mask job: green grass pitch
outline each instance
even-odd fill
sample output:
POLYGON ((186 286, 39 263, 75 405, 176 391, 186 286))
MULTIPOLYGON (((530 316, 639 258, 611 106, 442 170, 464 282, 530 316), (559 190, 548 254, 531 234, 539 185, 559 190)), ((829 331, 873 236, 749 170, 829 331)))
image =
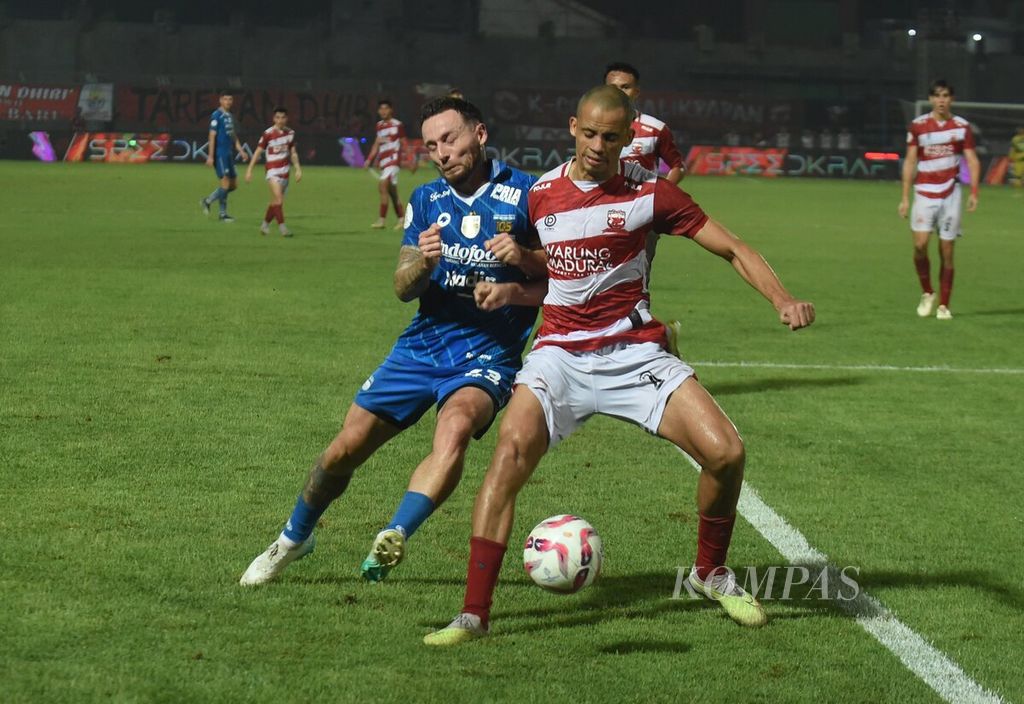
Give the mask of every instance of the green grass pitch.
MULTIPOLYGON (((428 650, 420 637, 451 619, 461 604, 472 500, 494 445, 494 431, 471 447, 462 487, 410 542, 409 559, 382 585, 362 584, 356 571, 376 530, 386 522, 432 435, 432 415, 378 452, 322 520, 317 551, 267 588, 239 588, 238 575, 280 530, 312 461, 336 432, 352 397, 414 312, 391 293, 400 234, 368 229, 376 214, 376 183, 361 171, 310 167, 289 194, 285 209, 294 240, 257 234, 267 195, 262 181, 242 185, 229 202, 237 223, 224 226, 199 214, 198 199, 215 188, 213 173, 201 167, 37 164, 0 162, 0 459, 0 700, 7 702, 602 701, 698 702, 939 701, 938 696, 846 615, 820 600, 769 601, 769 627, 743 631, 707 602, 671 599, 677 567, 691 564, 695 548, 695 473, 669 444, 622 423, 598 417, 548 456, 520 497, 513 539, 497 591, 492 639, 447 651, 428 650), (580 514, 597 526, 607 548, 604 574, 592 588, 572 597, 552 596, 531 585, 520 565, 520 542, 536 521, 562 511, 580 514)), ((653 275, 653 312, 683 321, 682 352, 740 429, 748 448, 747 479, 764 500, 838 565, 858 567, 860 584, 981 684, 1009 701, 1024 701, 1024 594, 1022 456, 1024 199, 1009 189, 986 188, 958 246, 952 322, 916 318, 917 289, 906 222, 897 217, 898 183, 694 177, 683 184, 707 210, 762 251, 790 289, 817 304, 818 323, 794 335, 778 323, 773 310, 724 263, 689 242, 662 239, 653 275), (700 366, 700 361, 790 364, 795 367, 700 366), (933 366, 1014 372, 899 370, 933 366)), ((734 566, 784 564, 773 546, 740 519, 729 558, 734 566)), ((433 174, 402 175, 401 194, 433 174)))

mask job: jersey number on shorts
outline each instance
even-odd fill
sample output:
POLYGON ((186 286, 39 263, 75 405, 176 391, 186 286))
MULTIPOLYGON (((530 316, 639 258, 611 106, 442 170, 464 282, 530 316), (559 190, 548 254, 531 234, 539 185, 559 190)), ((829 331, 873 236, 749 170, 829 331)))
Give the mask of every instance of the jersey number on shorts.
POLYGON ((478 368, 468 372, 463 376, 474 378, 483 378, 490 382, 496 386, 500 385, 502 379, 501 375, 497 371, 490 369, 485 370, 478 368))

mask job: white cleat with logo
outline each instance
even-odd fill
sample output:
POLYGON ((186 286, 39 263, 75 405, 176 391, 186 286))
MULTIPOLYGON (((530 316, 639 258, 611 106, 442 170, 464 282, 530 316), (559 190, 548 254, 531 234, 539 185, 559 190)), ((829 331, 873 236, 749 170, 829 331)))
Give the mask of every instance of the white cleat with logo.
POLYGON ((264 584, 277 578, 289 564, 304 557, 313 551, 315 547, 315 535, 311 535, 306 541, 289 548, 280 537, 276 540, 261 554, 255 558, 241 577, 240 582, 241 586, 252 586, 264 584))
POLYGON ((932 293, 923 293, 918 306, 917 307, 917 313, 919 317, 930 317, 934 313, 937 296, 934 292, 932 293))

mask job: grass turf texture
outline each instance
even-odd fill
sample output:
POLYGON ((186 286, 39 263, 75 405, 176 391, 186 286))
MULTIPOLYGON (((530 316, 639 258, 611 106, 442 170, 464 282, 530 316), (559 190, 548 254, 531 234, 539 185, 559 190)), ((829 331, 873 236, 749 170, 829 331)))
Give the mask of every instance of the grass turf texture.
MULTIPOLYGON (((568 700, 609 701, 937 701, 937 696, 850 619, 816 600, 768 603, 769 627, 742 631, 706 602, 670 600, 677 566, 691 564, 695 548, 694 473, 672 446, 628 425, 598 417, 549 455, 521 495, 513 538, 496 597, 494 638, 449 651, 428 650, 419 638, 454 615, 461 603, 472 501, 497 433, 470 448, 462 487, 410 542, 409 558, 384 585, 361 584, 356 571, 376 530, 386 522, 432 437, 432 414, 372 457, 321 524, 317 551, 268 588, 241 589, 237 576, 279 531, 314 457, 336 432, 352 396, 414 312, 390 292, 400 234, 367 227, 376 216, 376 184, 363 172, 311 167, 285 203, 293 240, 256 233, 267 200, 263 183, 243 184, 229 202, 237 223, 225 226, 198 214, 198 199, 215 187, 210 170, 184 166, 52 165, 0 162, 4 219, 0 223, 0 523, 4 536, 0 577, 0 675, 4 701, 302 701, 325 696, 337 701, 568 700), (532 586, 520 566, 520 541, 539 519, 568 510, 593 521, 606 543, 605 573, 595 586, 574 597, 557 597, 532 586)), ((697 372, 742 431, 748 447, 748 480, 774 508, 837 564, 859 567, 860 583, 981 683, 1011 701, 1024 701, 1024 676, 1016 654, 1024 650, 1020 426, 1024 376, 992 374, 706 367, 697 372)), ((1024 337, 1019 290, 1024 202, 1009 190, 985 189, 958 248, 952 322, 916 318, 917 287, 906 223, 896 216, 896 183, 706 178, 684 182, 700 204, 762 251, 794 293, 816 302, 819 322, 796 335, 724 264, 689 242, 662 240, 653 277, 654 313, 684 321, 683 355, 691 360, 1021 368, 1024 337)), ((733 565, 782 565, 778 553, 741 519, 729 557, 733 565)), ((402 195, 432 173, 402 176, 402 195)))

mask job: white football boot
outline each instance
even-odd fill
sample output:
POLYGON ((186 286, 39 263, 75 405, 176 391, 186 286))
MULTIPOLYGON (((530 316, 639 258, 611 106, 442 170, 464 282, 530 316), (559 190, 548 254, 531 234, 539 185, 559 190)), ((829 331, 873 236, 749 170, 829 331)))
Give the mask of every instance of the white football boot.
POLYGON ((254 559, 240 579, 241 586, 252 586, 264 584, 277 578, 289 564, 304 557, 313 551, 315 547, 315 535, 311 535, 306 541, 290 548, 279 538, 272 543, 265 551, 254 559))
POLYGON ((919 317, 927 317, 931 316, 935 309, 937 295, 934 293, 923 293, 917 308, 917 313, 919 317))

